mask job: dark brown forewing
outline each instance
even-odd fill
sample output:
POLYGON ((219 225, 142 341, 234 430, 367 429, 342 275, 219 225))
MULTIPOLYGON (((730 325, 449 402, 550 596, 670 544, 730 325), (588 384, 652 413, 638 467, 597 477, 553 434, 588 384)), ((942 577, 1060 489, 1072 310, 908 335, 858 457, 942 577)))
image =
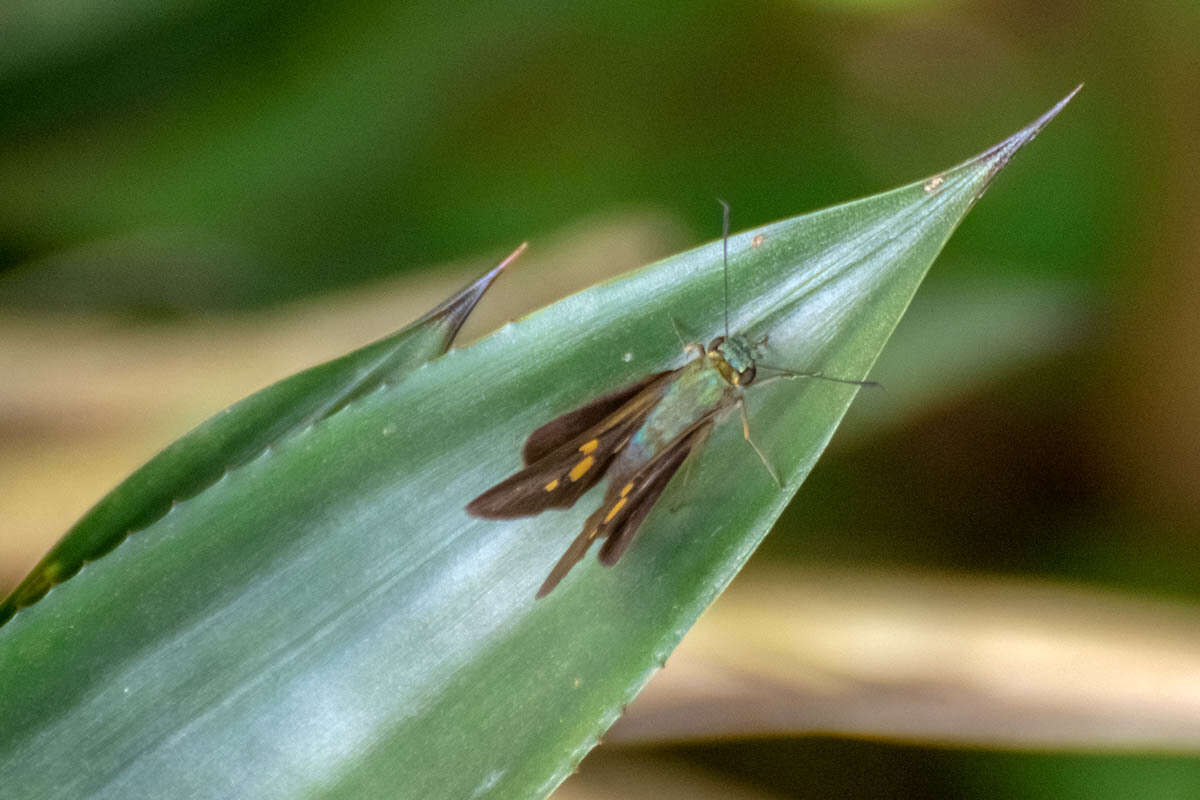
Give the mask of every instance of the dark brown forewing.
POLYGON ((601 562, 611 566, 616 562, 632 540, 638 529, 673 476, 693 448, 706 437, 713 424, 710 419, 682 436, 656 459, 634 470, 613 476, 602 505, 586 521, 582 530, 556 564, 537 592, 537 598, 544 597, 552 591, 576 563, 582 559, 593 542, 598 538, 609 537, 600 551, 601 562))
POLYGON ((651 384, 670 373, 666 371, 652 374, 643 379, 603 396, 558 417, 533 431, 526 441, 523 450, 523 459, 526 466, 535 463, 566 443, 575 439, 614 413, 651 384))
POLYGON ((632 542, 641 525, 674 475, 694 448, 703 442, 711 431, 714 421, 710 418, 680 437, 656 459, 644 466, 633 476, 614 475, 604 504, 595 516, 599 524, 597 537, 605 540, 599 554, 599 560, 608 567, 614 565, 632 542), (611 510, 620 499, 620 492, 628 483, 633 485, 624 498, 625 502, 614 515, 611 510))
POLYGON ((468 513, 478 517, 501 519, 533 515, 550 508, 568 508, 602 478, 614 458, 643 423, 648 413, 659 402, 656 394, 642 393, 635 396, 598 424, 567 441, 534 463, 491 488, 469 503, 466 508, 468 513))

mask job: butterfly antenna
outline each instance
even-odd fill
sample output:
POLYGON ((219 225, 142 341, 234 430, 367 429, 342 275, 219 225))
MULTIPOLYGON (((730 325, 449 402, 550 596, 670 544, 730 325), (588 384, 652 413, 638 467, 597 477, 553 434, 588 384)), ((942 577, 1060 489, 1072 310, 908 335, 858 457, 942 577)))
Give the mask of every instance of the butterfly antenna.
POLYGON ((724 285, 724 328, 725 338, 729 337, 729 321, 728 317, 729 309, 728 243, 730 224, 730 205, 721 198, 717 198, 723 210, 722 217, 723 261, 724 285))

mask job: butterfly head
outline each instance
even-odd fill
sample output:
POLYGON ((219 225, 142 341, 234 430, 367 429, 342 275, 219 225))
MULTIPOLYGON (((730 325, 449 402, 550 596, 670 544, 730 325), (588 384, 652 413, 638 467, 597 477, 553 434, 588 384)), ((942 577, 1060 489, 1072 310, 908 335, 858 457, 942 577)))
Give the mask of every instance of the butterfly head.
POLYGON ((756 374, 755 360, 758 347, 766 340, 753 342, 740 335, 733 335, 728 337, 720 336, 714 339, 707 349, 706 355, 729 383, 742 387, 748 386, 755 380, 756 374))

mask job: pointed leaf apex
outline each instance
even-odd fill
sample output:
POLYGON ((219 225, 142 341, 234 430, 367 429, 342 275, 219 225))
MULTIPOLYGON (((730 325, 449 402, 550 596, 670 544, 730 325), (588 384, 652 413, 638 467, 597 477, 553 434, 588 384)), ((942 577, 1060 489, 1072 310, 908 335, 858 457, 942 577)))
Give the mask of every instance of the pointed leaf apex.
POLYGON ((477 281, 477 285, 481 285, 486 290, 501 272, 521 255, 528 248, 528 242, 523 242, 511 253, 491 270, 483 276, 477 281))
POLYGON ((518 258, 528 246, 528 242, 524 242, 494 267, 471 284, 430 312, 419 322, 436 322, 443 326, 446 348, 453 341, 461 327, 484 294, 506 267, 518 258))
MULTIPOLYGON (((974 159, 976 163, 983 162, 988 164, 988 183, 1002 169, 1007 165, 1015 153, 1035 138, 1061 111, 1083 87, 1082 82, 1050 109, 1028 125, 1005 140, 974 159)), ((986 184, 979 189, 980 196, 986 188, 986 184)))

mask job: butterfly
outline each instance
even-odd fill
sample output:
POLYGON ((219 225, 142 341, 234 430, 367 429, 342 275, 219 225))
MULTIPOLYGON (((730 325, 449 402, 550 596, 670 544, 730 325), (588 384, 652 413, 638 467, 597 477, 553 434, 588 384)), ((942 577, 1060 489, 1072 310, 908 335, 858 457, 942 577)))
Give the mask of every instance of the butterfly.
MULTIPOLYGON (((751 434, 744 396, 745 388, 781 379, 816 378, 861 386, 875 383, 835 378, 812 372, 798 372, 759 364, 759 352, 767 340, 728 334, 728 313, 726 300, 726 334, 713 339, 706 347, 696 342, 683 346, 689 361, 675 369, 654 373, 553 419, 530 433, 522 449, 524 468, 477 496, 465 507, 469 515, 490 519, 505 519, 536 515, 546 510, 570 508, 605 476, 611 477, 602 501, 537 591, 538 599, 549 594, 597 540, 601 542, 599 561, 610 567, 618 562, 676 473, 693 452, 698 452, 717 424, 734 409, 739 410, 744 436, 774 480, 782 487, 782 481, 751 434), (760 368, 773 374, 759 378, 760 368)), ((723 200, 723 253, 728 297, 728 249, 729 207, 723 200)))

